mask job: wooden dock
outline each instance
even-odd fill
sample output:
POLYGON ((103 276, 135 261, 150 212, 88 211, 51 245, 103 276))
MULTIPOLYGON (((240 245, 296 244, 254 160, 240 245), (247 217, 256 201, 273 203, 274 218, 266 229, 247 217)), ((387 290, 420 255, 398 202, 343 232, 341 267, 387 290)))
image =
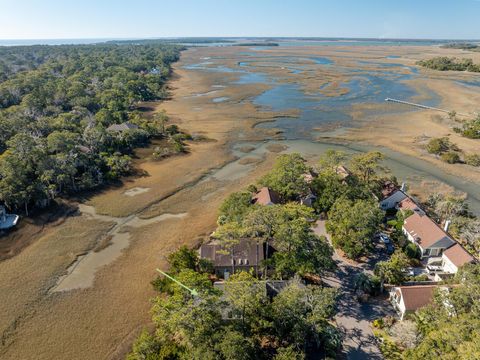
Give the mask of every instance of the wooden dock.
MULTIPOLYGON (((432 110, 441 112, 449 114, 452 113, 450 112, 452 111, 443 109, 415 103, 410 102, 391 98, 386 98, 385 101, 388 102, 398 103, 415 107, 428 110, 432 110)), ((455 113, 458 115, 465 117, 472 117, 472 115, 470 115, 459 113, 455 113)))
POLYGON ((390 98, 386 98, 385 101, 388 102, 400 103, 401 104, 412 106, 424 109, 433 110, 442 112, 446 113, 450 113, 450 111, 443 109, 438 108, 425 105, 419 104, 414 103, 396 99, 390 98))

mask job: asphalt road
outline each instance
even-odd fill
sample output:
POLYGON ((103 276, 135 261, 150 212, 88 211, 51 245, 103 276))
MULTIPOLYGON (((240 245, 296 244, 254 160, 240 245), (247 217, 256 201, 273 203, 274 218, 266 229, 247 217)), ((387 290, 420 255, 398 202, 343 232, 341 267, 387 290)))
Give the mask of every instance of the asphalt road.
MULTIPOLYGON (((343 351, 346 359, 350 360, 383 359, 375 341, 370 324, 374 319, 388 315, 394 315, 394 311, 388 300, 382 298, 369 300, 367 303, 359 303, 354 293, 354 286, 353 282, 356 275, 364 271, 371 272, 376 262, 387 258, 386 254, 379 249, 370 260, 369 263, 358 265, 347 262, 335 252, 333 257, 337 264, 337 270, 332 274, 324 279, 324 282, 331 286, 339 289, 340 293, 336 321, 344 335, 343 346, 343 351)), ((325 221, 318 221, 314 230, 316 234, 326 236, 329 241, 331 240, 325 230, 325 221)))

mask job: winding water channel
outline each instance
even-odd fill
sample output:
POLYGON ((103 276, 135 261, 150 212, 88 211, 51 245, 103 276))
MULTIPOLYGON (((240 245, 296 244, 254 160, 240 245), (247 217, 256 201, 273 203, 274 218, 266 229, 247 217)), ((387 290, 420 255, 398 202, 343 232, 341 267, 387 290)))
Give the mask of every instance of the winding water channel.
MULTIPOLYGON (((358 68, 335 65, 335 60, 325 56, 274 56, 259 52, 265 48, 253 47, 247 52, 239 52, 240 59, 235 66, 226 66, 223 58, 210 57, 202 62, 184 66, 186 70, 209 72, 232 73, 238 74, 237 80, 232 81, 229 85, 261 83, 271 85, 270 89, 257 96, 250 99, 252 103, 266 110, 281 111, 292 109, 300 110, 299 118, 280 117, 272 121, 256 124, 260 128, 280 130, 284 139, 281 143, 288 146, 288 151, 298 151, 304 154, 317 155, 329 148, 337 148, 350 153, 371 150, 370 146, 358 144, 333 144, 329 142, 323 143, 315 140, 319 135, 318 130, 321 126, 331 124, 341 128, 355 126, 350 115, 352 106, 356 104, 372 104, 381 105, 387 97, 399 98, 407 101, 422 95, 422 104, 430 106, 438 106, 442 100, 436 93, 427 89, 421 94, 413 87, 409 85, 409 80, 417 79, 422 76, 416 67, 397 63, 400 56, 390 55, 380 61, 368 60, 357 60, 358 68), (307 71, 313 66, 326 67, 331 71, 347 75, 340 86, 349 90, 340 96, 327 96, 321 93, 322 87, 315 93, 306 94, 298 83, 282 81, 263 69, 278 66, 288 69, 291 73, 296 74, 307 71)), ((480 188, 477 184, 446 172, 427 161, 393 151, 386 148, 377 148, 387 156, 385 163, 399 180, 408 182, 427 180, 442 182, 466 193, 472 211, 480 215, 480 188)), ((234 171, 245 171, 248 167, 233 163, 228 165, 223 171, 231 176, 237 176, 234 171)), ((418 110, 406 107, 393 107, 387 111, 405 113, 418 110)), ((458 82, 465 86, 478 86, 477 80, 458 82)), ((266 147, 262 144, 251 144, 257 147, 257 156, 266 147)), ((228 100, 228 98, 220 97, 212 100, 215 102, 228 100)))

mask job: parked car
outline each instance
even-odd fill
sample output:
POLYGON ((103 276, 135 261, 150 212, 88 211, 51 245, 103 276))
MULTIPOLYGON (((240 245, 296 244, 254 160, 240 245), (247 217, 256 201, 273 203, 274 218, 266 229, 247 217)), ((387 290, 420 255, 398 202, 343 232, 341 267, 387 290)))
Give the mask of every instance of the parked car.
POLYGON ((390 238, 385 234, 384 233, 380 233, 379 236, 380 240, 384 243, 386 244, 390 244, 391 242, 390 238))
POLYGON ((394 246, 390 243, 386 243, 385 246, 386 244, 386 252, 389 254, 393 254, 395 250, 394 246))
POLYGON ((439 272, 443 272, 443 269, 441 265, 427 265, 427 269, 430 274, 439 272))

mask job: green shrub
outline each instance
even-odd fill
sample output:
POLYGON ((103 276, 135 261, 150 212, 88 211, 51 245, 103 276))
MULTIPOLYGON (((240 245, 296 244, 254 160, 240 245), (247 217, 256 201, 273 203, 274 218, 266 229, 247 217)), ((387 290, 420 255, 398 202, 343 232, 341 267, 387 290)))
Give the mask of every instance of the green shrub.
POLYGON ((434 154, 439 155, 449 150, 451 146, 449 139, 447 137, 444 137, 440 138, 432 138, 428 143, 426 146, 426 150, 430 153, 434 154))
POLYGON ((385 359, 390 360, 400 360, 404 357, 402 357, 402 353, 399 347, 392 341, 386 338, 383 338, 383 340, 379 345, 380 350, 382 353, 385 359))
POLYGON ((441 159, 445 162, 450 164, 454 164, 460 162, 460 157, 458 153, 453 151, 449 151, 442 154, 441 155, 441 159))
POLYGON ((478 116, 477 119, 465 122, 463 126, 462 135, 465 137, 475 139, 479 139, 480 137, 480 116, 478 116))
POLYGON ((419 259, 421 254, 419 248, 414 243, 410 242, 405 246, 404 250, 405 254, 411 259, 419 259))
POLYGON ((383 318, 377 318, 379 319, 375 319, 372 323, 372 325, 374 328, 381 329, 384 327, 384 323, 383 318))
POLYGON ((467 156, 466 154, 464 160, 466 164, 477 167, 480 166, 480 155, 478 154, 468 154, 467 156))
POLYGON ((428 275, 424 274, 421 274, 416 276, 411 280, 416 281, 428 281, 429 279, 428 275))

